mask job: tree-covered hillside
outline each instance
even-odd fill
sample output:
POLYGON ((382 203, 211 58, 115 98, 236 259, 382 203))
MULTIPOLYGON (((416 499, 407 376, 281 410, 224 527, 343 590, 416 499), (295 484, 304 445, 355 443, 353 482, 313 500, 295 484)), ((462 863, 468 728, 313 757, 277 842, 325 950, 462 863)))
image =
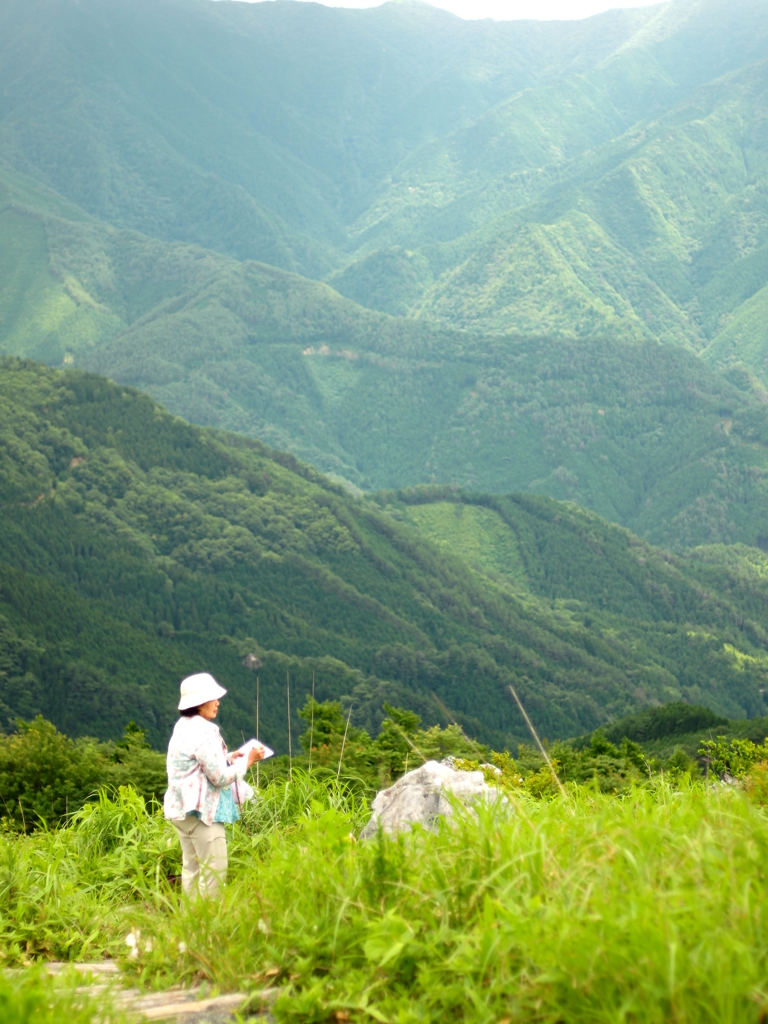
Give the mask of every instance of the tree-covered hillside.
POLYGON ((289 675, 294 742, 303 729, 296 715, 315 681, 317 699, 338 698, 353 709, 353 722, 376 731, 385 701, 415 708, 429 722, 457 719, 473 735, 502 748, 526 737, 507 687, 513 683, 542 731, 549 736, 578 734, 649 702, 688 697, 737 718, 762 712, 768 642, 763 564, 756 555, 707 553, 692 559, 673 559, 585 511, 533 496, 478 500, 452 492, 355 500, 306 467, 253 441, 189 426, 165 412, 148 397, 78 371, 62 373, 6 359, 0 372, 0 617, 2 724, 41 712, 70 734, 118 738, 131 718, 147 729, 153 743, 162 745, 173 720, 178 681, 185 673, 207 667, 230 689, 222 721, 230 736, 253 732, 258 677, 262 734, 281 750, 287 749, 287 680, 289 675), (478 542, 505 553, 497 565, 454 542, 447 551, 424 536, 424 512, 451 520, 466 503, 468 516, 478 516, 478 542), (263 664, 254 670, 241 663, 250 652, 263 664))
POLYGON ((764 5, 687 0, 570 23, 469 23, 415 2, 356 12, 301 4, 216 4, 203 0, 102 4, 12 0, 0 14, 0 352, 89 369, 143 389, 185 419, 255 436, 365 490, 433 482, 496 492, 527 490, 572 499, 658 543, 678 548, 709 542, 759 543, 768 533, 764 501, 766 218, 764 5), (291 271, 325 277, 348 297, 291 271))
POLYGON ((8 0, 0 14, 0 140, 6 165, 41 182, 105 222, 167 241, 181 241, 329 280, 337 290, 365 306, 483 332, 581 337, 615 331, 623 339, 661 340, 693 348, 718 366, 744 362, 767 383, 762 327, 766 273, 766 54, 768 16, 761 0, 677 0, 651 8, 611 12, 580 22, 467 22, 415 1, 360 11, 301 4, 212 3, 208 0, 83 0, 8 0))
POLYGON ((613 12, 572 29, 563 25, 468 23, 419 2, 388 3, 374 10, 356 11, 293 3, 266 4, 212 3, 208 0, 83 0, 8 0, 0 12, 0 137, 4 159, 110 223, 166 239, 196 242, 242 258, 257 258, 286 268, 317 272, 329 266, 334 248, 346 245, 346 225, 366 207, 372 193, 410 152, 426 141, 467 124, 519 89, 596 65, 649 20, 645 12, 613 12))
MULTIPOLYGON (((612 328, 627 337, 652 338, 693 348, 716 365, 743 361, 767 381, 765 366, 747 347, 763 344, 753 297, 768 283, 765 254, 768 227, 766 119, 768 115, 768 64, 760 60, 707 83, 652 118, 621 117, 620 84, 602 67, 572 80, 516 95, 474 124, 413 153, 357 225, 361 246, 351 262, 331 279, 339 290, 364 303, 367 293, 380 308, 486 332, 544 332, 581 337, 612 328)), ((631 45, 607 65, 614 72, 639 53, 631 45)))
POLYGON ((28 179, 7 171, 0 172, 0 319, 6 352, 94 369, 122 383, 138 386, 185 419, 258 437, 366 490, 433 482, 496 492, 528 490, 574 500, 666 547, 737 541, 753 545, 768 534, 765 497, 766 393, 749 373, 735 372, 726 381, 681 347, 623 338, 483 337, 437 328, 425 322, 391 317, 359 307, 324 285, 263 264, 243 262, 192 245, 167 243, 104 225, 28 179))

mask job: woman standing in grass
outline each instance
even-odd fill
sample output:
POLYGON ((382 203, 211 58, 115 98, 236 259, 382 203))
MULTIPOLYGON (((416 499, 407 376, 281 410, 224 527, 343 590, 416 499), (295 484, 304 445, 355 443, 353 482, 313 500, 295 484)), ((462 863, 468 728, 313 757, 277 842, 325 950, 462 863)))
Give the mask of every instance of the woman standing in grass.
POLYGON ((239 805, 254 794, 244 779, 247 770, 265 755, 261 746, 250 749, 246 757, 239 751, 228 754, 218 727, 212 722, 218 711, 220 699, 228 692, 208 673, 198 673, 183 680, 180 687, 181 697, 178 707, 181 715, 170 740, 167 758, 168 787, 164 801, 164 817, 173 821, 180 838, 183 859, 182 876, 183 891, 190 895, 214 896, 227 877, 227 850, 224 823, 234 823, 239 816, 232 788, 234 784, 239 805))

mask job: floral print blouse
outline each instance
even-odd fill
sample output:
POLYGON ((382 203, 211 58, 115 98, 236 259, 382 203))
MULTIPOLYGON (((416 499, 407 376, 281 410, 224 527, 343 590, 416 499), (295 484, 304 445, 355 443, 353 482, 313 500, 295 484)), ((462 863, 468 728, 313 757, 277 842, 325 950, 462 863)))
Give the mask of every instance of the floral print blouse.
POLYGON ((177 722, 169 744, 167 759, 168 788, 164 800, 164 816, 172 820, 181 820, 191 813, 197 813, 205 824, 210 825, 214 822, 222 790, 233 784, 235 802, 241 804, 253 795, 253 789, 243 780, 247 770, 247 757, 238 758, 230 765, 227 760, 226 747, 218 727, 198 714, 190 718, 182 716, 177 722))

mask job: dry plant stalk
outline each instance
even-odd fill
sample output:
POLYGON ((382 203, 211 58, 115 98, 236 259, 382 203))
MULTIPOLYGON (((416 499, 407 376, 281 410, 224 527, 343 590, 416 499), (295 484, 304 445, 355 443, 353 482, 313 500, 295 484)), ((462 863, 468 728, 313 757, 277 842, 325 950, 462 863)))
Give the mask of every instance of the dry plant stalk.
MULTIPOLYGON (((423 763, 426 763, 428 759, 418 748, 412 741, 405 731, 396 722, 392 722, 392 724, 402 735, 406 741, 421 758, 423 763)), ((407 770, 407 758, 406 760, 406 772, 407 770)))
POLYGON ((349 726, 351 717, 352 710, 352 706, 350 706, 342 744, 338 768, 337 771, 337 779, 339 778, 344 750, 349 726))
POLYGON ((313 734, 314 713, 315 693, 315 674, 313 670, 312 679, 312 692, 311 715, 310 734, 308 770, 311 774, 312 760, 313 734))
POLYGON ((519 708, 529 729, 557 784, 563 797, 567 797, 567 793, 553 766, 552 762, 539 737, 516 692, 511 684, 509 684, 509 689, 519 708))
POLYGON ((289 673, 288 670, 286 674, 287 678, 287 706, 288 728, 289 763, 289 778, 292 774, 292 754, 291 731, 290 699, 290 688, 289 673))
POLYGON ((463 729, 455 719, 447 707, 433 691, 431 691, 432 697, 444 712, 451 723, 459 728, 460 728, 463 738, 474 747, 475 751, 480 757, 484 757, 477 742, 467 736, 463 729))

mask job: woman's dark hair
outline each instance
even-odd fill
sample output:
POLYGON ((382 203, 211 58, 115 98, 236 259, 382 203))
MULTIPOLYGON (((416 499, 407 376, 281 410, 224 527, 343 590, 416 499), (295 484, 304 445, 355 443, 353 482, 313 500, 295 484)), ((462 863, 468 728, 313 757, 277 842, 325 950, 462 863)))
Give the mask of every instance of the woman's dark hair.
POLYGON ((199 705, 194 707, 188 708, 180 710, 180 715, 184 717, 193 717, 199 714, 199 705))

